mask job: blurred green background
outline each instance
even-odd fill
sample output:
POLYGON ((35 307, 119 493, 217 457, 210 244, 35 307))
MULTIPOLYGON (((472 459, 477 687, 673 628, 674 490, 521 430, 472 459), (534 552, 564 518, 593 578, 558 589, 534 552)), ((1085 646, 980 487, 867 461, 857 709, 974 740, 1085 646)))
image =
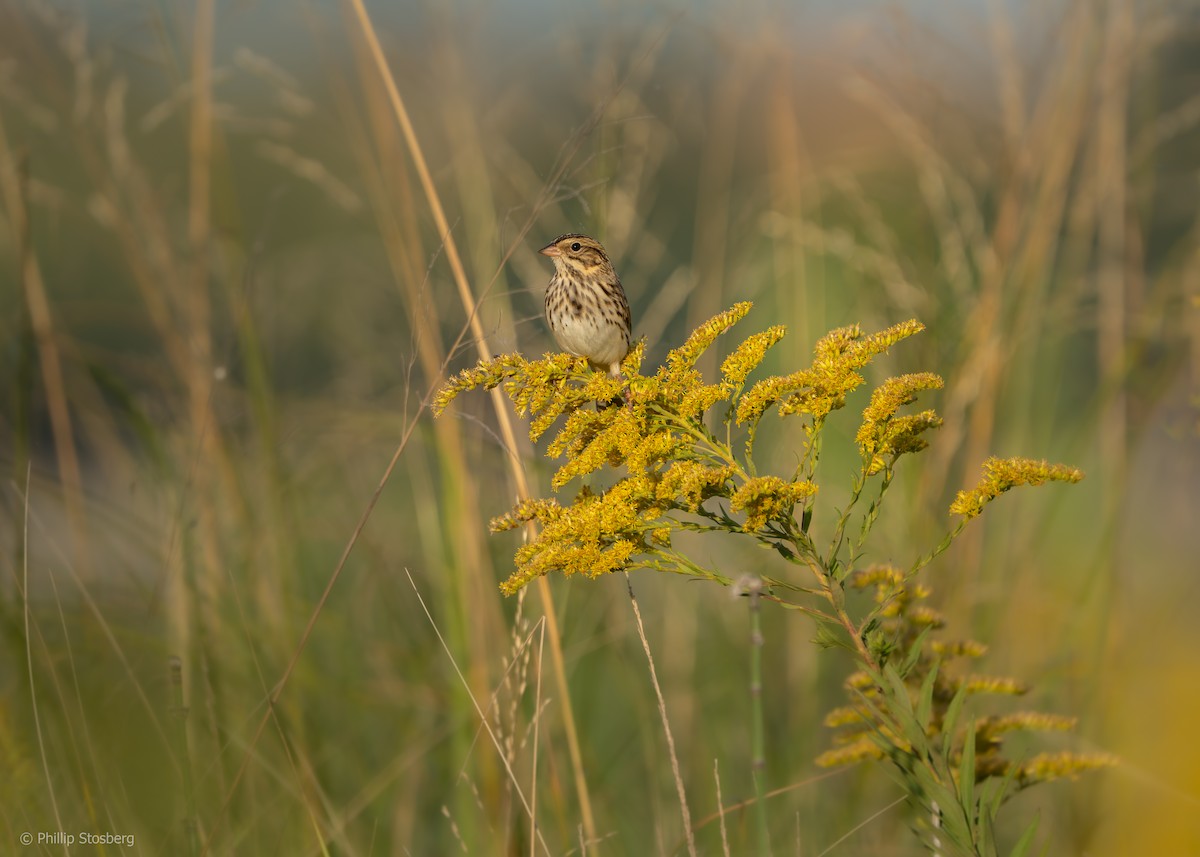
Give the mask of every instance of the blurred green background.
MULTIPOLYGON (((485 354, 552 349, 539 303, 551 268, 534 250, 563 231, 594 233, 614 256, 653 366, 698 323, 739 299, 756 302, 739 334, 782 322, 791 330, 764 368, 781 374, 806 366, 818 335, 853 321, 873 329, 916 316, 929 331, 893 350, 880 371, 938 371, 948 384, 931 402, 947 420, 928 451, 903 463, 869 561, 910 562, 949 529, 948 504, 990 454, 1046 457, 1083 467, 1087 481, 1002 498, 927 575, 953 630, 990 644, 985 669, 1030 681, 1029 707, 1081 717, 1078 734, 1035 745, 1119 753, 1120 768, 1018 796, 1003 843, 1040 812, 1047 854, 1200 854, 1200 673, 1195 616, 1200 604, 1200 7, 1189 2, 770 3, 372 3, 366 20, 352 3, 16 3, 0 5, 0 457, 4 470, 0 590, 0 853, 62 853, 61 845, 18 845, 23 831, 135 834, 134 854, 519 854, 530 851, 530 823, 506 767, 536 807, 541 854, 684 854, 682 823, 651 683, 623 579, 554 579, 516 599, 499 596, 520 536, 487 536, 486 520, 509 509, 517 492, 489 396, 464 396, 436 423, 421 405, 445 376, 485 354), (553 595, 568 697, 557 686, 542 594, 553 595), (394 95, 371 47, 376 37, 395 81, 394 95)), ((920 854, 896 784, 878 767, 829 772, 814 767, 849 664, 813 646, 807 619, 766 609, 768 780, 776 854, 920 854)), ((727 590, 644 573, 634 574, 702 853, 722 853, 716 812, 750 797, 748 611, 727 590)), ((833 505, 849 486, 862 391, 831 421, 821 496, 833 505)), ((790 424, 772 419, 757 448, 783 469, 795 460, 790 424)), ((517 457, 536 493, 548 493, 550 469, 518 427, 517 457)), ((764 554, 698 542, 728 572, 766 570, 764 554)), ((725 816, 732 853, 751 850, 749 813, 725 816)), ((700 365, 715 372, 725 340, 700 365)))

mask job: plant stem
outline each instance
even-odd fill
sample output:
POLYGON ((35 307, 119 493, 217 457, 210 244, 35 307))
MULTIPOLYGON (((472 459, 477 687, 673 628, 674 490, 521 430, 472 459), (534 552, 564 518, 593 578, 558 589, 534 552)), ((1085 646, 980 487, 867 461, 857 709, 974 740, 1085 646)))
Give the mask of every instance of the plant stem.
POLYGON ((654 661, 645 632, 641 614, 628 572, 626 572, 626 584, 636 622, 638 633, 648 660, 651 681, 655 691, 660 716, 663 726, 673 775, 679 799, 684 832, 690 857, 697 857, 693 827, 673 737, 660 684, 658 680, 654 661))
POLYGON ((195 789, 188 740, 186 723, 188 712, 184 698, 182 672, 182 660, 177 656, 171 656, 169 660, 169 673, 172 692, 172 713, 176 720, 175 741, 175 751, 178 756, 183 778, 184 799, 187 807, 187 815, 182 824, 188 854, 194 857, 200 853, 197 823, 198 814, 195 797, 195 789))
POLYGON ((764 640, 761 628, 761 597, 762 581, 756 577, 748 588, 751 631, 751 683, 750 687, 752 710, 752 777, 755 796, 755 812, 758 845, 757 852, 761 857, 767 857, 771 854, 765 796, 765 751, 762 664, 764 640))

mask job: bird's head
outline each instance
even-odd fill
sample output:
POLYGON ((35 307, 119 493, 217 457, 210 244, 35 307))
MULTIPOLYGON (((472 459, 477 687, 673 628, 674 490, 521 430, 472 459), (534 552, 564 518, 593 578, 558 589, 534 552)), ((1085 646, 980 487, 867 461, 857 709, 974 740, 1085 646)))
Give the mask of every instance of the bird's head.
POLYGON ((558 271, 569 271, 585 276, 594 273, 610 265, 609 260, 601 244, 590 237, 580 234, 568 234, 562 236, 539 250, 539 253, 552 259, 558 271))

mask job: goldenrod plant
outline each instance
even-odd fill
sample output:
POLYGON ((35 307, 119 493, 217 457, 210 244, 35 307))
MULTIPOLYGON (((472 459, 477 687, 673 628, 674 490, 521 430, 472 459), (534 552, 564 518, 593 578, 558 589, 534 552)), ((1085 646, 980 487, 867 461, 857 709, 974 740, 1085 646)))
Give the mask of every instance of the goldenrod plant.
MULTIPOLYGON (((537 522, 537 534, 516 550, 516 569, 500 588, 511 595, 543 574, 592 576, 643 568, 710 580, 812 617, 818 625, 818 642, 852 652, 857 667, 846 683, 849 704, 830 713, 826 723, 841 730, 833 747, 816 761, 828 766, 885 758, 900 775, 926 843, 935 853, 998 854, 994 832, 995 815, 1005 799, 1023 787, 1114 763, 1108 754, 1054 753, 1016 760, 1005 755, 1004 737, 1013 731, 1070 730, 1074 719, 1032 711, 985 716, 973 700, 990 695, 1014 696, 1026 690, 1020 681, 952 669, 986 652, 979 642, 938 640, 943 618, 925 603, 930 591, 917 577, 992 500, 1016 486, 1082 480, 1075 468, 1022 458, 988 460, 977 488, 959 493, 948 511, 958 520, 940 543, 905 567, 868 563, 867 541, 878 518, 899 458, 926 448, 926 434, 943 422, 933 410, 902 413, 921 393, 942 388, 943 380, 930 372, 885 379, 871 394, 855 439, 862 459, 842 509, 822 507, 817 474, 825 423, 865 381, 862 371, 875 357, 925 328, 913 319, 869 335, 856 325, 833 330, 817 342, 811 367, 747 384, 748 379, 787 330, 779 325, 749 336, 722 362, 720 379, 708 384, 694 366, 702 353, 752 309, 744 301, 705 322, 651 375, 641 374, 645 345, 636 343, 614 378, 565 353, 531 361, 516 353, 488 359, 454 377, 440 390, 433 407, 439 415, 464 390, 502 387, 522 415, 530 415, 532 441, 559 426, 545 453, 563 460, 550 481, 555 491, 605 468, 614 472, 612 485, 601 490, 585 485, 565 504, 554 498, 526 499, 490 524, 494 533, 537 522), (754 539, 779 557, 781 572, 753 577, 706 565, 673 543, 678 531, 754 539), (799 419, 801 442, 791 474, 762 473, 755 462, 755 437, 760 423, 772 408, 780 417, 799 419), (874 597, 853 598, 860 589, 874 597)), ((1023 854, 1033 839, 1032 825, 1011 853, 1023 854)))

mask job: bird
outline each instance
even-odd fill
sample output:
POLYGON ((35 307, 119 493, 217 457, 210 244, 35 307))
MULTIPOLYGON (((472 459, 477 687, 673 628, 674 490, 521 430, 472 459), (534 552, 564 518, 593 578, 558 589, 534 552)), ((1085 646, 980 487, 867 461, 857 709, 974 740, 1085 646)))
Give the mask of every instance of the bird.
POLYGON ((546 320, 559 347, 573 355, 586 358, 593 365, 607 370, 614 377, 620 377, 620 364, 630 350, 632 332, 631 315, 624 289, 602 245, 594 239, 582 234, 570 233, 557 238, 537 252, 552 259, 555 269, 545 296, 546 320))

